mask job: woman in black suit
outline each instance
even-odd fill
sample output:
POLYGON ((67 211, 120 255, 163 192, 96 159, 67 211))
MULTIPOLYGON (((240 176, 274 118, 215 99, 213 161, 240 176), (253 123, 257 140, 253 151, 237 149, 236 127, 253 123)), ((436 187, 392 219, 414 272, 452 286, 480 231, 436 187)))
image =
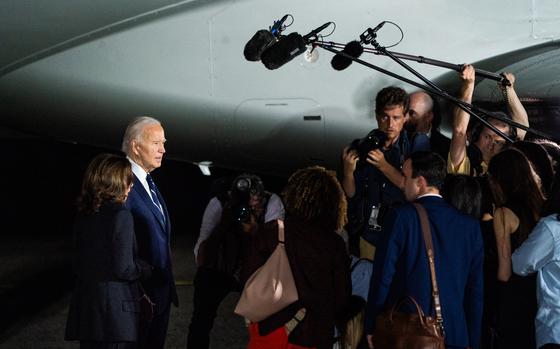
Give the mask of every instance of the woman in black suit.
POLYGON ((123 206, 134 181, 130 163, 125 157, 108 154, 101 154, 92 160, 86 171, 78 204, 78 213, 74 227, 74 250, 73 267, 77 275, 76 288, 72 298, 67 322, 65 340, 80 340, 80 348, 126 349, 137 348, 140 320, 139 299, 141 295, 139 280, 141 276, 146 277, 151 269, 149 265, 135 258, 136 248, 132 214, 123 206))

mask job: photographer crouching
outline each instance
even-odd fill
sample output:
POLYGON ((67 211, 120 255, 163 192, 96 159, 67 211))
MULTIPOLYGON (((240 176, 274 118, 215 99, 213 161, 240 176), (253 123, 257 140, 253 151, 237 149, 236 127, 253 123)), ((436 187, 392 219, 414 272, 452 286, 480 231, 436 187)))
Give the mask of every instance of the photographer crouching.
POLYGON ((373 260, 375 248, 379 238, 384 215, 388 208, 405 201, 402 189, 404 185, 404 178, 402 174, 402 167, 405 160, 415 151, 429 150, 429 138, 423 134, 416 134, 409 138, 403 127, 407 119, 409 104, 408 94, 401 88, 391 86, 382 89, 376 96, 376 106, 375 111, 378 128, 373 130, 364 138, 353 141, 351 145, 344 148, 342 156, 343 170, 343 187, 348 199, 348 218, 349 222, 347 226, 350 253, 373 260))
POLYGON ((279 196, 266 191, 262 181, 258 176, 250 174, 243 174, 234 179, 230 191, 219 193, 209 201, 202 219, 200 235, 195 247, 195 256, 198 267, 194 281, 193 312, 187 339, 187 348, 209 348, 210 334, 219 305, 228 294, 233 291, 240 291, 242 286, 238 281, 241 260, 248 242, 262 224, 274 220, 284 218, 284 207, 279 196))

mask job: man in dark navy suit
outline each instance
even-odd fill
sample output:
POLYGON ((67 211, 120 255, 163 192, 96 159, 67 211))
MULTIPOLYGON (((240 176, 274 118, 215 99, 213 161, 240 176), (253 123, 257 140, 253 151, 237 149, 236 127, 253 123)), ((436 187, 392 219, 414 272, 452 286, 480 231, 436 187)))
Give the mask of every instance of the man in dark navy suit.
MULTIPOLYGON (((446 164, 440 156, 431 152, 416 152, 405 162, 403 168, 405 180, 404 190, 406 199, 423 205, 428 214, 434 249, 436 277, 439 288, 445 334, 446 348, 478 348, 480 336, 483 298, 483 273, 482 269, 483 253, 483 246, 479 223, 476 219, 460 212, 443 200, 439 193, 446 174, 446 164)), ((371 348, 375 332, 375 319, 378 314, 404 296, 409 295, 415 299, 427 315, 434 315, 431 281, 429 267, 419 217, 413 204, 407 203, 388 213, 382 233, 382 239, 376 254, 374 271, 370 286, 366 313, 365 330, 371 348)), ((412 312, 412 308, 403 307, 402 310, 412 312)))
POLYGON ((150 117, 137 117, 129 124, 125 132, 122 145, 122 149, 127 155, 131 163, 134 176, 134 184, 126 203, 134 218, 134 226, 140 258, 150 263, 153 267, 152 276, 142 284, 145 290, 156 305, 154 319, 149 323, 144 323, 140 340, 140 347, 152 349, 164 348, 168 325, 171 303, 178 305, 178 300, 172 270, 170 247, 170 220, 165 203, 150 174, 154 170, 160 167, 165 150, 164 145, 166 141, 163 128, 159 121, 150 117))

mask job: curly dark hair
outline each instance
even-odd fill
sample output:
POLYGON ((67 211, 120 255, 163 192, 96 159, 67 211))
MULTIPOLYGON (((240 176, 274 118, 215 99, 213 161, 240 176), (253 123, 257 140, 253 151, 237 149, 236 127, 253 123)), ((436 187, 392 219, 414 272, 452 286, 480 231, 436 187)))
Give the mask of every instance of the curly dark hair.
POLYGON ((127 191, 133 182, 134 178, 129 160, 122 156, 111 154, 100 154, 93 159, 88 166, 85 173, 82 185, 81 193, 78 199, 78 211, 88 215, 98 211, 101 205, 108 202, 125 203, 127 196, 127 191))
POLYGON ((395 106, 402 105, 403 109, 405 115, 409 109, 409 96, 404 89, 398 87, 392 86, 387 87, 379 91, 376 97, 376 103, 375 110, 376 114, 380 114, 389 106, 395 106))
POLYGON ((290 177, 287 184, 282 193, 282 195, 287 213, 310 223, 318 223, 326 226, 334 231, 340 230, 346 223, 346 214, 347 202, 343 191, 334 171, 328 170, 323 167, 317 166, 313 166, 298 170, 290 177))

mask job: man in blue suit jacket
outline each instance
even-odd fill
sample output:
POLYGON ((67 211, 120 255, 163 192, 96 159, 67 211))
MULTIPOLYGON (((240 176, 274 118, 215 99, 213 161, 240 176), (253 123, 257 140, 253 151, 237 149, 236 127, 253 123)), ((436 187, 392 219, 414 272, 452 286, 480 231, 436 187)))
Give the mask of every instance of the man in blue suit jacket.
MULTIPOLYGON (((446 348, 478 348, 480 338, 483 296, 482 266, 483 256, 483 243, 478 221, 460 212, 444 201, 439 193, 446 174, 446 164, 438 154, 427 152, 416 152, 405 162, 403 168, 405 179, 404 192, 408 201, 414 201, 424 206, 428 214, 434 249, 436 276, 440 292, 446 348)), ((375 320, 376 316, 403 296, 410 295, 417 301, 427 315, 434 315, 429 268, 419 217, 412 204, 405 204, 388 214, 383 229, 382 243, 378 247, 374 263, 374 273, 371 281, 366 314, 365 329, 370 347, 375 333, 375 320)), ((402 310, 412 312, 412 308, 402 310)))
POLYGON ((150 117, 137 117, 127 127, 123 140, 122 148, 130 160, 135 179, 126 203, 134 218, 134 228, 138 245, 139 257, 153 266, 152 276, 146 281, 142 283, 145 290, 156 305, 154 319, 149 323, 145 323, 141 332, 140 347, 152 349, 163 348, 167 332, 171 303, 178 305, 178 300, 172 270, 170 243, 170 220, 164 200, 149 174, 155 169, 160 167, 165 150, 164 144, 165 140, 164 131, 159 121, 150 117))

